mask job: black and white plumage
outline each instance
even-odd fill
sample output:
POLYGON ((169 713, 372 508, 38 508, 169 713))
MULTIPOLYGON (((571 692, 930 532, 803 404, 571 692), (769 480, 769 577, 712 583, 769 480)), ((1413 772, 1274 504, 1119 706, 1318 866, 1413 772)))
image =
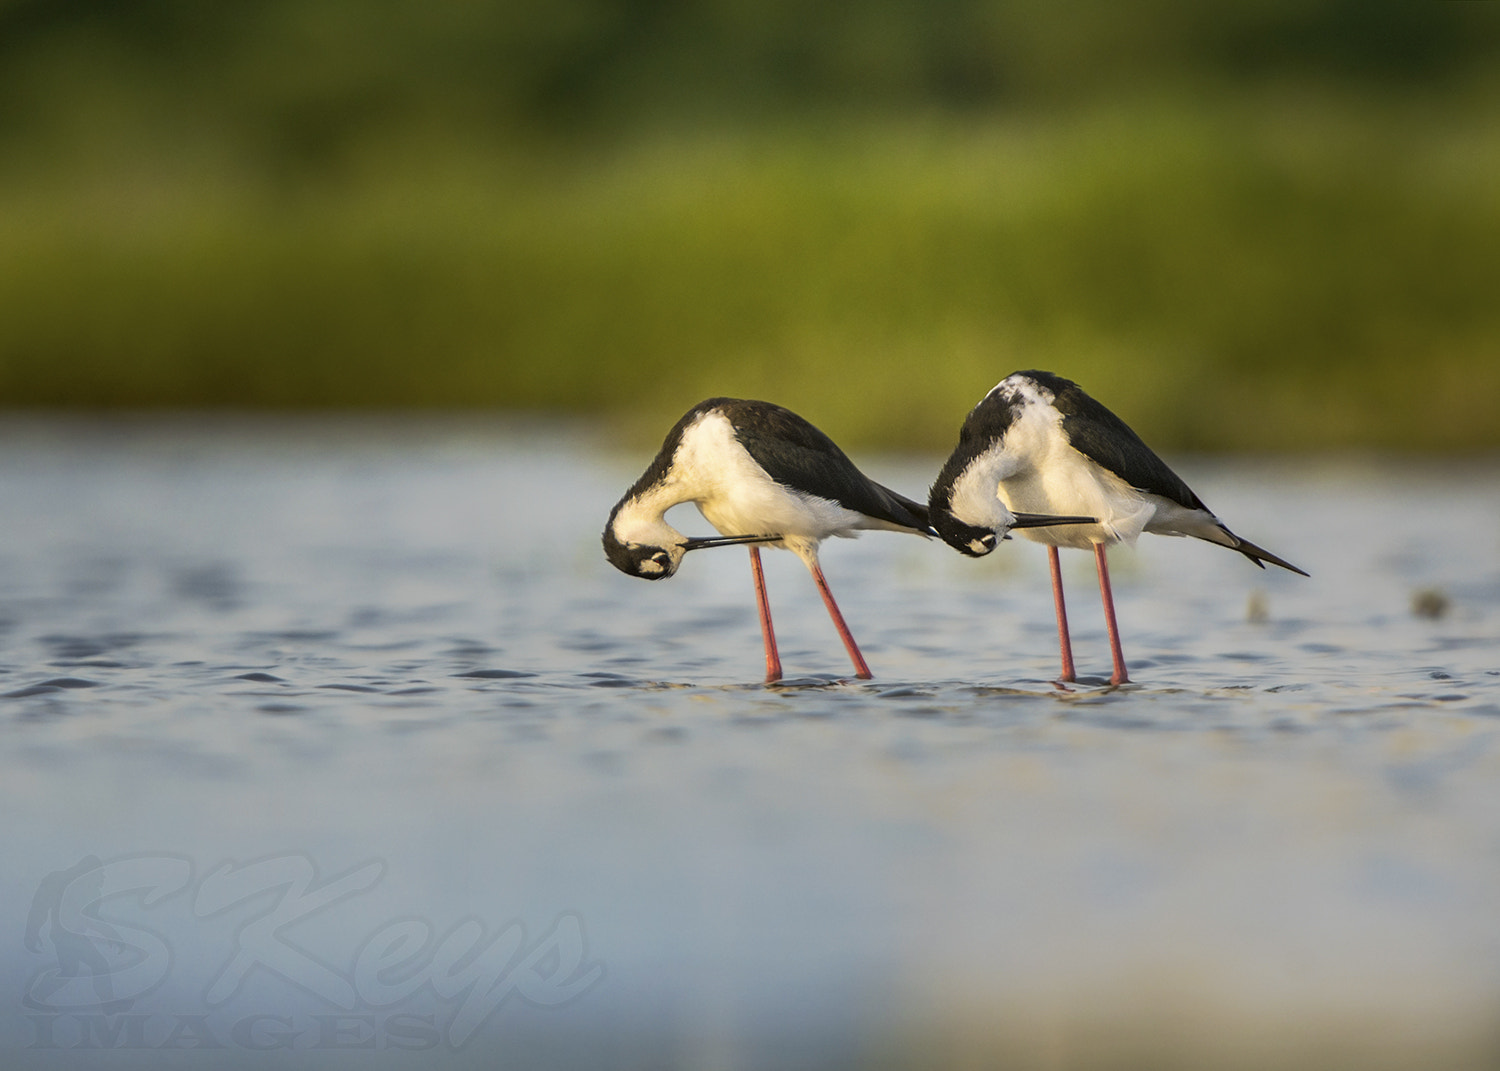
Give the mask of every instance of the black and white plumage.
MULTIPOLYGON (((654 461, 612 510, 602 538, 607 558, 623 572, 650 580, 673 576, 687 550, 715 542, 689 540, 665 522, 663 514, 677 504, 691 501, 722 536, 748 543, 766 649, 767 682, 782 677, 760 563, 759 544, 791 550, 801 558, 812 575, 860 679, 871 675, 825 581, 818 559, 820 541, 830 537, 852 537, 865 530, 888 530, 930 536, 926 506, 879 484, 864 475, 830 438, 803 418, 780 406, 763 401, 711 398, 691 408, 670 431, 654 461)), ((1052 518, 1010 518, 1010 524, 1054 523, 1052 518)))
POLYGON ((759 543, 784 548, 798 554, 811 573, 860 678, 872 676, 826 584, 818 560, 819 543, 830 536, 852 537, 862 530, 879 529, 929 534, 925 506, 867 478, 831 439, 807 421, 781 406, 759 401, 713 397, 694 406, 673 426, 652 464, 612 510, 602 538, 607 558, 621 571, 650 580, 673 576, 687 550, 696 548, 664 520, 665 511, 678 504, 692 501, 712 526, 728 538, 749 542, 766 651, 768 684, 782 677, 759 560, 759 543))
POLYGON ((988 552, 981 536, 1014 510, 1089 514, 1097 523, 1025 531, 1024 537, 1049 546, 1065 682, 1074 677, 1057 557, 1057 547, 1092 549, 1095 553, 1114 663, 1113 684, 1129 681, 1120 648, 1104 548, 1115 542, 1133 544, 1142 532, 1197 538, 1237 551, 1262 568, 1268 562, 1305 576, 1304 571, 1233 533, 1207 508, 1199 497, 1117 416, 1071 381, 1044 371, 1022 371, 1003 379, 966 417, 956 446, 929 493, 930 522, 951 546, 975 557, 988 552))

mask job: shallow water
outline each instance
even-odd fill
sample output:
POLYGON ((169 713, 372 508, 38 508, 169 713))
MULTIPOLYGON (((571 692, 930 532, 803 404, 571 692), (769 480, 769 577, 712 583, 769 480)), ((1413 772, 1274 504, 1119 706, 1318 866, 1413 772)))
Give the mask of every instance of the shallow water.
MULTIPOLYGON (((1065 555, 1080 686, 1060 692, 1044 551, 1018 540, 979 562, 914 537, 883 533, 824 545, 824 569, 877 678, 857 683, 811 584, 791 554, 765 555, 787 682, 766 688, 745 552, 736 547, 692 555, 674 580, 645 584, 610 569, 597 543, 606 512, 649 459, 612 452, 568 426, 477 421, 172 419, 0 421, 0 792, 9 820, 0 915, 0 1060, 5 1066, 610 1067, 913 1066, 1402 1066, 1415 1057, 1486 1067, 1500 1051, 1493 1012, 1500 997, 1500 464, 1180 460, 1179 471, 1233 528, 1313 573, 1263 572, 1217 547, 1152 537, 1111 557, 1131 686, 1113 691, 1090 557, 1065 555)), ((875 478, 920 496, 938 459, 862 458, 875 478)), ((708 531, 688 506, 672 516, 685 531, 708 531)))

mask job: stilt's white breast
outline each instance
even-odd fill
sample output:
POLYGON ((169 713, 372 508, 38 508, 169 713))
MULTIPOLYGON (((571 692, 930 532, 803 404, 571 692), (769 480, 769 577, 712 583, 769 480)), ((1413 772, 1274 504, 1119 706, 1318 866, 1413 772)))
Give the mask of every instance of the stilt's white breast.
POLYGON ((982 528, 991 528, 1002 534, 1015 519, 997 492, 1002 480, 1013 470, 1014 458, 1006 452, 1002 441, 996 441, 971 461, 954 481, 948 508, 956 518, 965 524, 982 528))
POLYGON ((1012 376, 996 387, 1013 400, 1012 421, 1000 441, 1005 462, 998 466, 998 495, 1012 512, 1094 516, 1099 523, 1092 525, 1071 525, 1019 530, 1019 535, 1042 544, 1088 549, 1095 544, 1122 541, 1133 544, 1155 511, 1155 496, 1144 495, 1073 447, 1062 427, 1063 414, 1054 407, 1052 394, 1023 376, 1012 376))

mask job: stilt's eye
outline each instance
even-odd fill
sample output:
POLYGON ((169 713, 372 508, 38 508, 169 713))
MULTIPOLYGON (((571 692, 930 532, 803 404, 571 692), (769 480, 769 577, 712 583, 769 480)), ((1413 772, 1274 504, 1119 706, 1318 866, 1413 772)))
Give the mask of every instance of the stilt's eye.
POLYGON ((641 548, 643 552, 635 566, 636 575, 650 579, 657 579, 670 575, 673 568, 669 552, 664 549, 654 549, 649 553, 644 553, 645 548, 641 548))

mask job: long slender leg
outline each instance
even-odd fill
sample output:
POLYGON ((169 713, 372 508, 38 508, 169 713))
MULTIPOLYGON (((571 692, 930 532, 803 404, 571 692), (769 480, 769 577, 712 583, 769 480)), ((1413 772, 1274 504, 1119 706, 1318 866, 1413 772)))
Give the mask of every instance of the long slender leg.
POLYGON ((1076 676, 1073 658, 1060 570, 1059 551, 1056 546, 1048 546, 1048 551, 1052 582, 1061 656, 1061 672, 1057 681, 1064 683, 1076 682, 1076 676))
POLYGON ((856 671, 855 676, 860 679, 870 679, 872 675, 831 593, 816 557, 804 557, 805 562, 810 570, 830 616, 844 644, 856 671))
POLYGON ((1128 675, 1119 638, 1111 586, 1109 578, 1105 545, 1097 542, 1094 546, 1100 588, 1113 663, 1113 671, 1110 682, 1113 686, 1129 682, 1128 675))
POLYGON ((761 628, 765 645, 766 663, 766 683, 774 683, 782 678, 782 668, 777 648, 764 579, 759 546, 751 544, 749 551, 753 576, 755 583, 761 628))

